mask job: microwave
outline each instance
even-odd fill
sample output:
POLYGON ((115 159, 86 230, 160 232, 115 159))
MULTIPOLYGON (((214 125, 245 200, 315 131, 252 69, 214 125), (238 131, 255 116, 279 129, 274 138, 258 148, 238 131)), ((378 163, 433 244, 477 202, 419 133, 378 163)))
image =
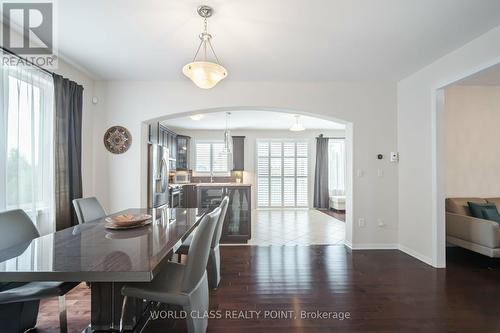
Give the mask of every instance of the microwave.
POLYGON ((180 184, 183 183, 190 183, 191 179, 190 173, 186 171, 177 171, 174 178, 174 183, 180 184))

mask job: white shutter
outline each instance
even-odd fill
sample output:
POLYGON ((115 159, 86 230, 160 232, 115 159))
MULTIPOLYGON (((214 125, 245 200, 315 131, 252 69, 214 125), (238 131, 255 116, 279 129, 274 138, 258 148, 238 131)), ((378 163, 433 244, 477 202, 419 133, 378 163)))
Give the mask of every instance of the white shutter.
POLYGON ((308 143, 305 141, 293 141, 282 139, 284 140, 257 140, 257 201, 259 207, 308 207, 308 143))
POLYGON ((224 143, 220 142, 222 143, 212 143, 212 171, 216 173, 228 172, 228 157, 227 153, 224 152, 224 143))
POLYGON ((195 172, 201 172, 208 173, 212 171, 215 173, 224 173, 229 172, 228 154, 224 152, 224 143, 221 141, 197 141, 195 145, 195 172))
POLYGON ((195 161, 196 159, 195 170, 197 172, 210 172, 211 156, 211 144, 209 143, 204 143, 198 142, 196 143, 195 154, 195 161))

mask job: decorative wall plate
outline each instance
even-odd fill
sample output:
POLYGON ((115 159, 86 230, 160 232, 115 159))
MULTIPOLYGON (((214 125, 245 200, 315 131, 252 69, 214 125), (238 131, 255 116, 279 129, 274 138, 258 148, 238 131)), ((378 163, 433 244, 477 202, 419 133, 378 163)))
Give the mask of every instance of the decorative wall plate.
POLYGON ((121 126, 113 126, 108 129, 105 134, 103 141, 106 149, 112 153, 117 154, 121 154, 127 151, 130 147, 132 143, 132 137, 129 131, 125 128, 121 126))

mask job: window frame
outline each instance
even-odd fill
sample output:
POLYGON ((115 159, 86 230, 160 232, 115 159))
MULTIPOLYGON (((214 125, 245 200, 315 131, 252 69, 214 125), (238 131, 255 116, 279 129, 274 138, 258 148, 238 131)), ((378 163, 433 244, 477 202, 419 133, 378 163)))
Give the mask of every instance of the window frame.
MULTIPOLYGON (((297 173, 298 158, 305 158, 308 162, 310 155, 310 144, 308 140, 304 138, 298 138, 294 139, 286 138, 272 138, 268 139, 264 138, 257 138, 255 145, 255 179, 256 189, 255 196, 257 209, 281 209, 285 208, 290 209, 302 209, 309 208, 309 190, 310 176, 309 163, 306 163, 307 167, 307 171, 306 176, 298 176, 297 173), (265 142, 270 144, 273 142, 281 142, 281 153, 279 157, 281 160, 281 176, 271 176, 271 161, 273 157, 269 149, 268 156, 259 156, 258 148, 259 146, 259 142, 265 142), (259 158, 263 158, 261 157, 267 158, 269 175, 267 176, 269 180, 268 187, 268 205, 264 206, 259 205, 259 158), (293 156, 294 162, 294 176, 285 176, 284 171, 284 164, 285 158, 292 158, 284 155, 284 143, 293 142, 295 151, 293 156), (284 205, 284 188, 285 184, 284 180, 287 178, 294 178, 294 205, 290 206, 284 205), (271 179, 281 179, 281 205, 277 206, 271 205, 271 179), (305 205, 297 205, 297 179, 306 179, 306 184, 305 205), (307 148, 307 154, 305 157, 301 156, 297 156, 297 143, 304 143, 307 148)), ((274 156, 276 159, 278 156, 274 156)))
POLYGON ((213 168, 213 144, 217 144, 224 143, 224 140, 212 139, 196 139, 194 142, 193 157, 194 165, 193 172, 193 176, 199 176, 203 177, 213 175, 213 176, 226 177, 231 175, 231 158, 232 154, 227 154, 227 171, 221 172, 212 172, 213 168), (197 166, 197 158, 198 160, 197 151, 197 144, 210 144, 210 171, 200 171, 196 170, 197 166))

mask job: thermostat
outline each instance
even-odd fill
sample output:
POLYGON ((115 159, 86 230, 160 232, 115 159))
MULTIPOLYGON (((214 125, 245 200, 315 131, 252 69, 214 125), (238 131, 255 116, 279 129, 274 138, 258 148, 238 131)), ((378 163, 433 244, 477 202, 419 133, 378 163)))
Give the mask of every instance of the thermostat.
POLYGON ((399 153, 397 152, 391 152, 390 155, 390 162, 395 163, 399 162, 399 153))

